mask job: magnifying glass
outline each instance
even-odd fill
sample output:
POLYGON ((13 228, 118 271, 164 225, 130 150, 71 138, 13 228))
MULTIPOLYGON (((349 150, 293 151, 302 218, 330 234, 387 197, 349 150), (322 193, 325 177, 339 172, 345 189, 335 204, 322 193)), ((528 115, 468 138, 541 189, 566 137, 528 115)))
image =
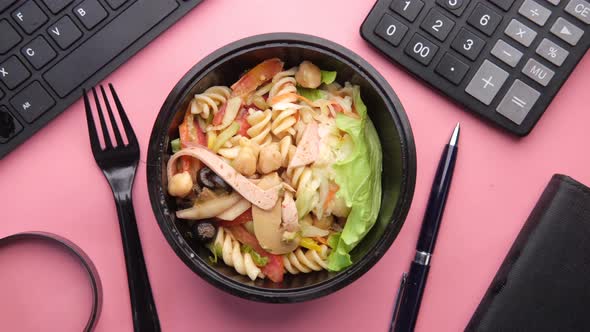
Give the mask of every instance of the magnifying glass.
POLYGON ((93 330, 99 318, 102 305, 102 289, 100 279, 93 263, 81 249, 69 240, 54 234, 41 232, 30 232, 16 234, 0 239, 0 331, 39 331, 88 332, 93 330))

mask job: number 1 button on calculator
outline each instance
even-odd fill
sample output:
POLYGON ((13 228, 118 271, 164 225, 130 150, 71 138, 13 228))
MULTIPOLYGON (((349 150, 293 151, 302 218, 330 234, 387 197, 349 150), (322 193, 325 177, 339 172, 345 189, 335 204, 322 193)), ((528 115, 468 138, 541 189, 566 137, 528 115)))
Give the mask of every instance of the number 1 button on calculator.
POLYGON ((516 135, 525 136, 530 132, 570 74, 590 47, 590 0, 378 0, 360 28, 363 38, 379 50, 413 74, 464 106, 469 110, 516 135))

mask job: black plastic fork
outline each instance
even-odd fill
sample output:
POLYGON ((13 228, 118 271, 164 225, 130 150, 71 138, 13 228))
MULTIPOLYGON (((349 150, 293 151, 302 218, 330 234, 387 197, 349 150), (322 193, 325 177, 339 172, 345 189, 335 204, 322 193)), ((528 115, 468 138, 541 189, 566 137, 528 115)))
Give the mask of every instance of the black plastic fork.
POLYGON ((128 143, 125 145, 104 88, 100 86, 101 93, 104 101, 116 141, 114 146, 109 135, 105 119, 96 90, 92 89, 105 145, 105 149, 101 147, 88 96, 85 89, 83 94, 91 146, 94 157, 98 165, 103 172, 112 189, 117 209, 125 258, 131 302, 134 331, 139 332, 161 330, 144 259, 132 201, 132 188, 139 159, 139 144, 118 96, 113 86, 109 83, 109 88, 121 121, 128 143))

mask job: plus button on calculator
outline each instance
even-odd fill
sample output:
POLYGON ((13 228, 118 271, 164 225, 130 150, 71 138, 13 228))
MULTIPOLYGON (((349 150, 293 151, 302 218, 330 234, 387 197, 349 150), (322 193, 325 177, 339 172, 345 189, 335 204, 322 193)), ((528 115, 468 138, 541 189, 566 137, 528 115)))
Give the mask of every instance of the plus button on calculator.
POLYGON ((514 134, 524 136, 529 133, 590 46, 590 0, 378 0, 360 28, 363 38, 395 62, 477 115, 514 134))

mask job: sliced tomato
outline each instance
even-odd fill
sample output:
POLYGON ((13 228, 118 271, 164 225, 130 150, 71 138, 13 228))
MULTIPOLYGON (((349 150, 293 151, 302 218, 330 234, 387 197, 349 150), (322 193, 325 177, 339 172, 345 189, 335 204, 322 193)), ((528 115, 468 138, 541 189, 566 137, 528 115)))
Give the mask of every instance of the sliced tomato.
POLYGON ((235 219, 230 221, 218 219, 218 224, 223 227, 229 227, 239 225, 241 225, 249 221, 253 221, 252 213, 252 209, 249 209, 243 213, 235 219))
MULTIPOLYGON (((179 126, 179 132, 181 147, 185 148, 195 144, 202 144, 207 141, 197 121, 188 108, 186 112, 183 121, 179 126)), ((196 176, 196 172, 200 169, 200 161, 188 156, 182 156, 180 159, 180 170, 183 172, 188 172, 196 176)))
POLYGON ((240 111, 240 112, 236 120, 239 123, 240 127, 238 134, 245 137, 249 137, 247 132, 248 130, 251 126, 248 122, 247 120, 248 112, 246 108, 245 108, 240 111))
POLYGON ((221 124, 223 120, 223 116, 224 117, 227 105, 227 103, 226 103, 222 105, 222 106, 219 110, 215 115, 212 121, 212 125, 216 126, 221 124))
POLYGON ((231 86, 234 96, 243 96, 256 90, 260 85, 273 78, 278 73, 282 71, 284 64, 279 58, 273 58, 264 61, 253 68, 244 75, 235 83, 231 86))
POLYGON ((262 268, 262 272, 274 282, 283 282, 284 268, 282 257, 278 255, 271 254, 262 248, 255 236, 247 231, 242 224, 236 226, 228 227, 233 236, 240 242, 249 246, 259 254, 262 256, 268 257, 268 264, 262 268))

